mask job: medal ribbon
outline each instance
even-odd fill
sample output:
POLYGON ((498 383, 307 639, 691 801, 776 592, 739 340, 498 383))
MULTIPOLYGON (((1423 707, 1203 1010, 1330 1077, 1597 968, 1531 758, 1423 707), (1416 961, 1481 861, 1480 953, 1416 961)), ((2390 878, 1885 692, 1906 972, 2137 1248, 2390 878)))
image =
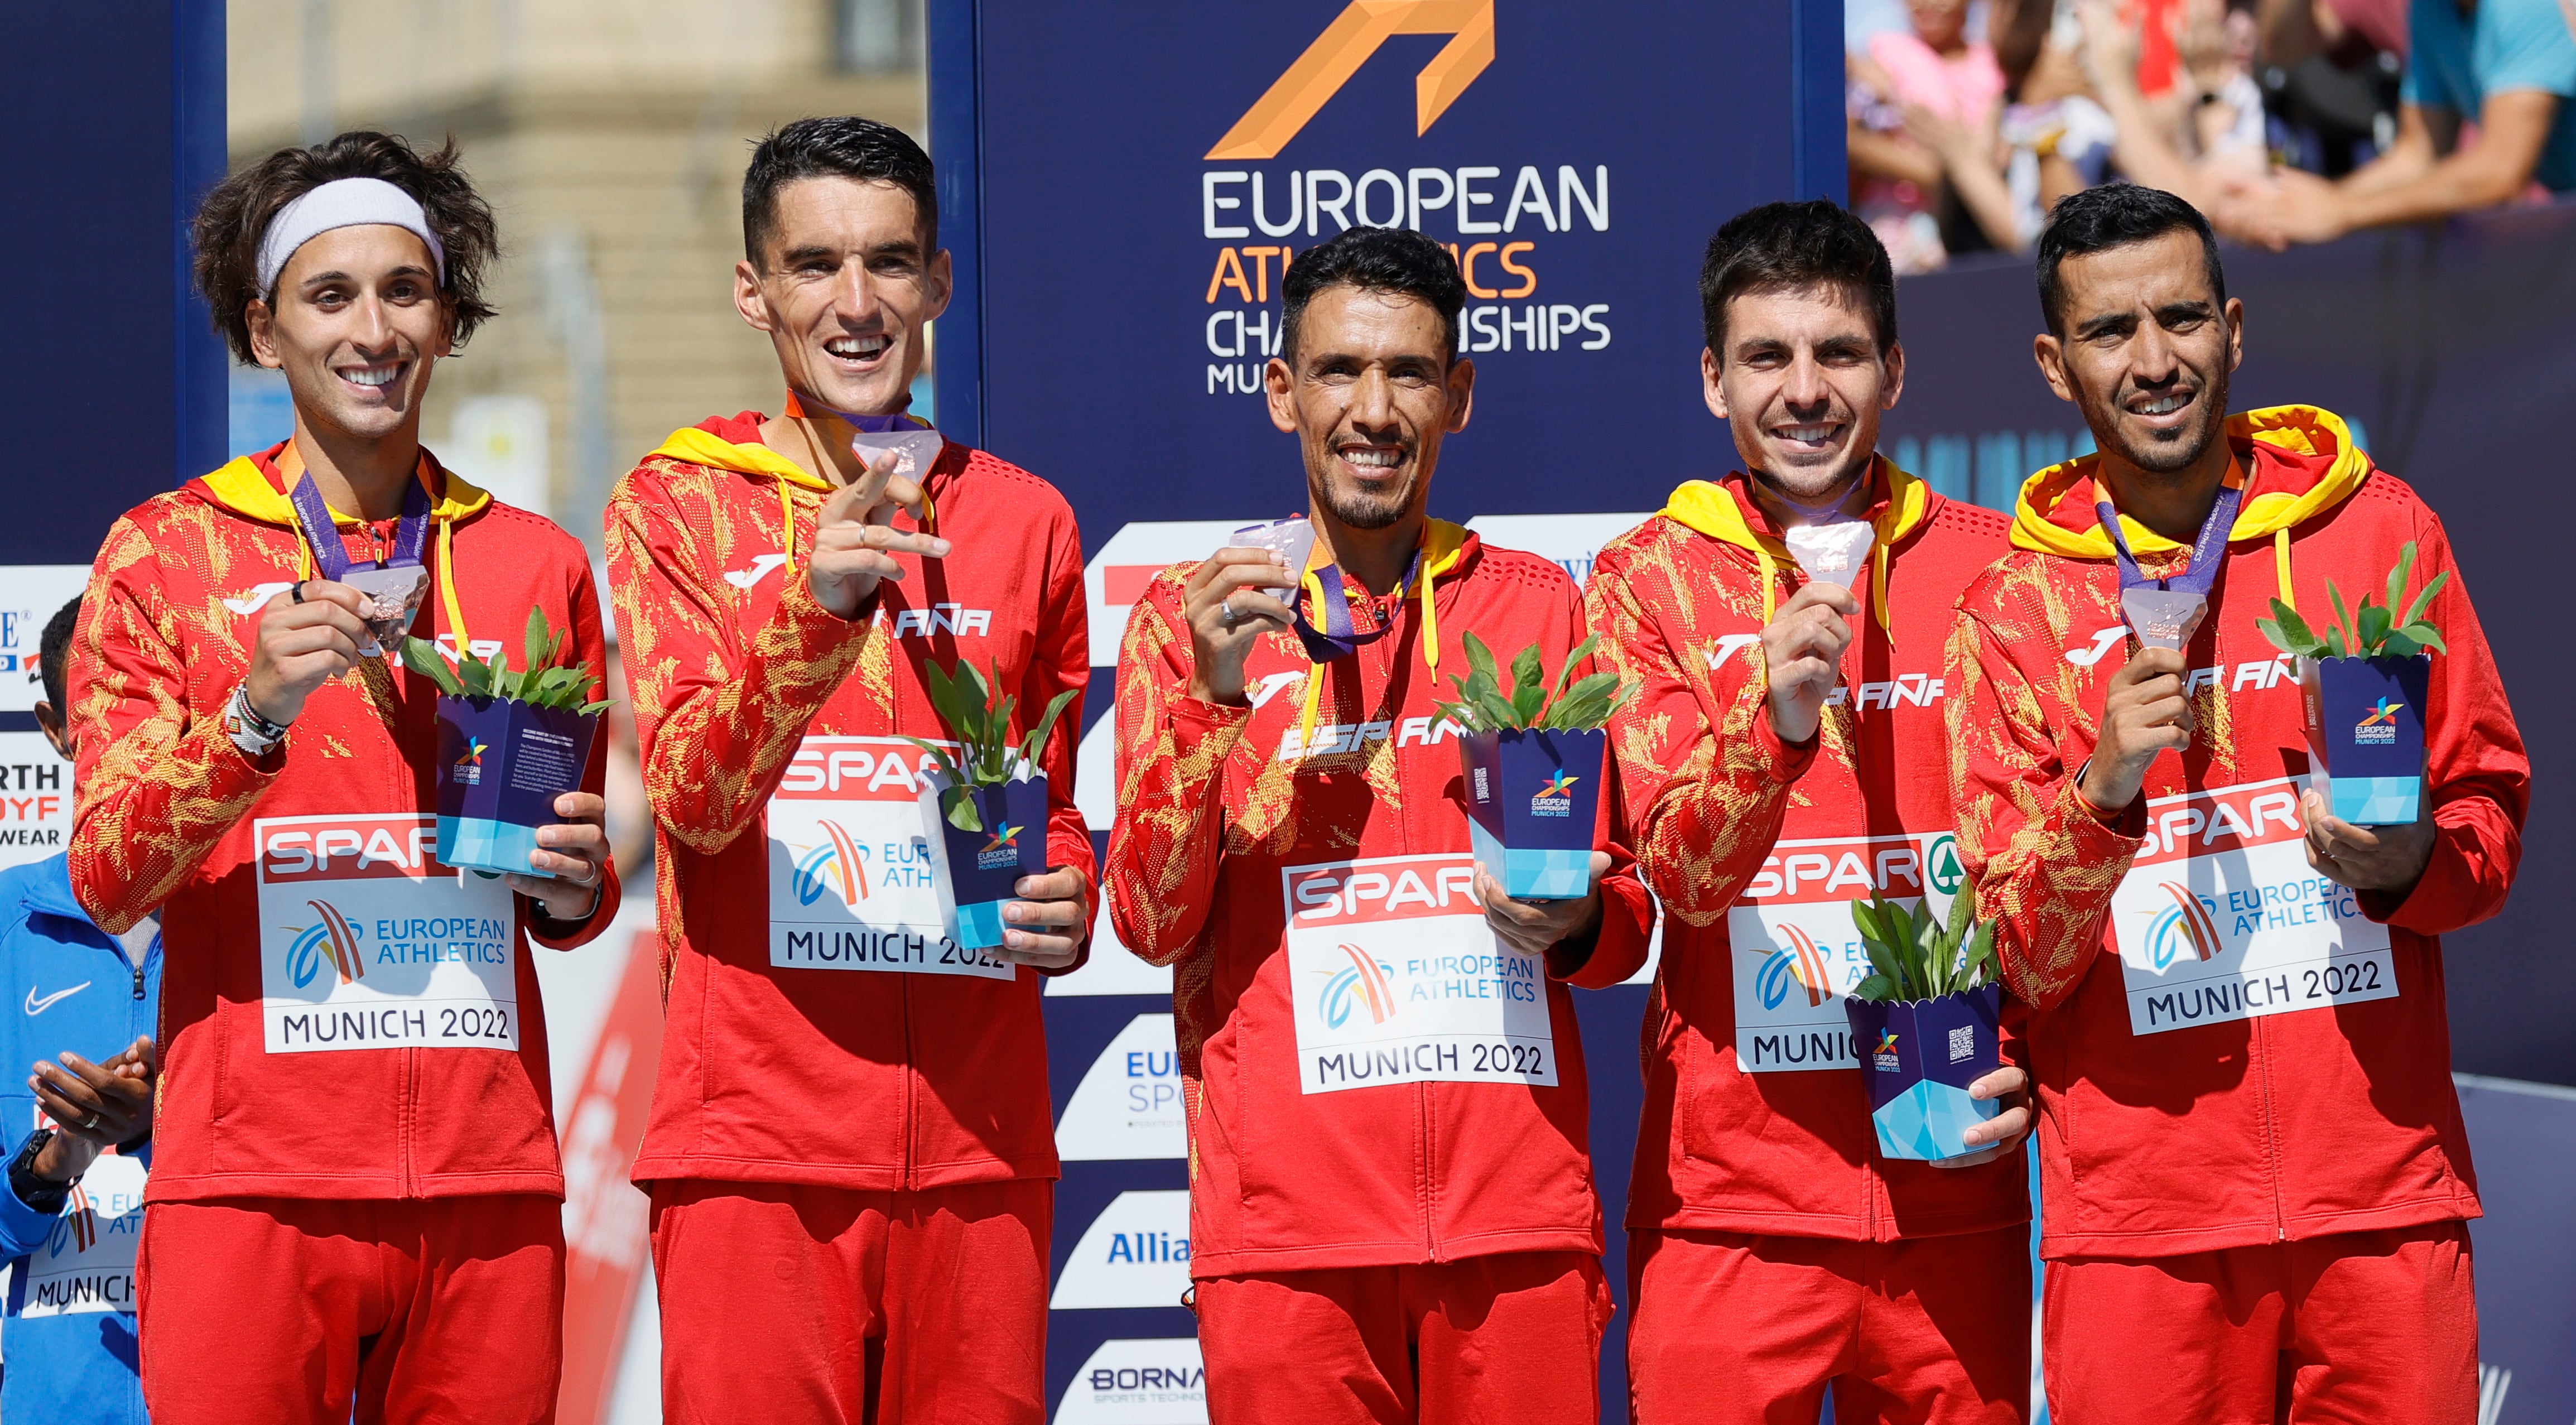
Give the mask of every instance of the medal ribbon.
MULTIPOLYGON (((1312 610, 1293 624, 1310 663, 1321 664, 1349 656, 1392 631, 1398 622, 1392 613, 1372 631, 1358 632, 1337 563, 1307 571, 1298 601, 1312 610)), ((1399 605, 1404 590, 1413 586, 1423 569, 1423 552, 1418 546, 1414 558, 1396 592, 1399 605)))
POLYGON ((2096 502, 2097 517, 2114 548, 2123 590, 2147 587, 2196 595, 2205 599, 2213 586, 2243 493, 2242 483, 2233 479, 2222 487, 2194 542, 2188 566, 2182 572, 2158 580, 2145 576, 2121 533, 2118 512, 2108 499, 2096 502))
MULTIPOLYGON (((311 548, 320 577, 333 583, 343 579, 352 566, 331 512, 309 470, 302 474, 288 493, 304 535, 311 548)), ((426 484, 416 476, 406 487, 402 509, 389 557, 375 564, 378 569, 421 566, 432 505, 426 484)))

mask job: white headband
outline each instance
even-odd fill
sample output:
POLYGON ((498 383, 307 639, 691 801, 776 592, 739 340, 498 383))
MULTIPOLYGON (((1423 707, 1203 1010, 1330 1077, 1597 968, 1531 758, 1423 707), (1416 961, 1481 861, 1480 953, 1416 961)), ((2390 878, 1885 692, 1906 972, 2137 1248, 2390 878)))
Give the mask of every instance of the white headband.
POLYGON ((444 251, 419 202, 401 188, 382 179, 358 177, 327 182, 304 193, 281 209, 262 236, 258 256, 258 275, 261 293, 271 293, 284 266, 297 249, 323 232, 358 225, 392 225, 412 232, 427 245, 439 284, 444 284, 444 251))

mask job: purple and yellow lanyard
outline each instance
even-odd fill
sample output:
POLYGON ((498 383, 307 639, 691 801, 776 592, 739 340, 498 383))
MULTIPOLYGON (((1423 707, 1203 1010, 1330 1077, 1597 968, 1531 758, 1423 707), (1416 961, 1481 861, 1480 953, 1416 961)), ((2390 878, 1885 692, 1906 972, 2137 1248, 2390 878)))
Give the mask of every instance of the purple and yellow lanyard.
MULTIPOLYGON (((1392 612, 1372 631, 1358 632, 1337 563, 1309 571, 1320 604, 1309 617, 1296 619, 1293 626, 1311 664, 1322 664, 1346 657, 1391 632, 1398 621, 1392 612)), ((1412 589, 1423 568, 1423 551, 1418 547, 1398 592, 1399 605, 1403 590, 1412 589)))
MULTIPOLYGON (((343 582, 352 566, 329 508, 308 469, 288 492, 322 580, 343 582)), ((430 497, 424 484, 416 477, 408 483, 393 543, 386 558, 375 563, 375 569, 420 567, 431 513, 430 497)))
POLYGON ((2195 540, 2186 569, 2161 580, 2145 576, 2120 531, 2118 512, 2107 499, 2096 503, 2097 517, 2113 546, 2119 569, 2123 615, 2143 646, 2182 649, 2203 619, 2243 494, 2242 482, 2232 481, 2222 487, 2195 540))

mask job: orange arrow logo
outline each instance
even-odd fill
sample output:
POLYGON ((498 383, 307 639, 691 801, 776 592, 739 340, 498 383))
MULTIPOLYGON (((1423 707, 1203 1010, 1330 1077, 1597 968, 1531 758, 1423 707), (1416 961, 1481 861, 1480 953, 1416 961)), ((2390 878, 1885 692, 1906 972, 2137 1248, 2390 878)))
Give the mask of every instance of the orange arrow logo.
POLYGON ((1274 157, 1389 38, 1398 35, 1449 35, 1453 37, 1416 76, 1418 134, 1427 130, 1491 63, 1495 57, 1493 0, 1354 0, 1205 156, 1207 160, 1266 160, 1274 157))

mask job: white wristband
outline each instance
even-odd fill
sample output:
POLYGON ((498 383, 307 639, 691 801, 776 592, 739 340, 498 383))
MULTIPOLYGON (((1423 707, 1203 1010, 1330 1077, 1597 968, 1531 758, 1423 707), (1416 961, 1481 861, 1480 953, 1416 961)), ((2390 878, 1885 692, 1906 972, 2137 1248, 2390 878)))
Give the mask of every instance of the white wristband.
POLYGON ((224 732, 245 757, 255 760, 263 758, 283 741, 287 732, 286 726, 271 722, 252 708, 248 701, 245 685, 236 685, 225 706, 221 719, 224 732))

